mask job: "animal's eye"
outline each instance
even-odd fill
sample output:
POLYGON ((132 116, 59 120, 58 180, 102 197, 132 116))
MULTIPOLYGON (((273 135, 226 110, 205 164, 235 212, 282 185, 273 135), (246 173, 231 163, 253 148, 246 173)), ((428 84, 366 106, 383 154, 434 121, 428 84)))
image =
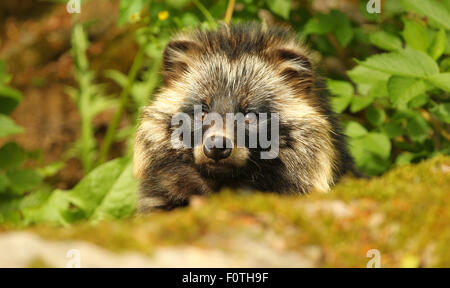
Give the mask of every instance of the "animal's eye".
POLYGON ((247 113, 246 113, 244 117, 245 121, 247 124, 251 124, 255 122, 257 118, 255 113, 251 112, 247 113))
POLYGON ((204 121, 204 120, 206 117, 208 113, 206 111, 202 111, 198 113, 197 112, 196 118, 199 120, 204 121))

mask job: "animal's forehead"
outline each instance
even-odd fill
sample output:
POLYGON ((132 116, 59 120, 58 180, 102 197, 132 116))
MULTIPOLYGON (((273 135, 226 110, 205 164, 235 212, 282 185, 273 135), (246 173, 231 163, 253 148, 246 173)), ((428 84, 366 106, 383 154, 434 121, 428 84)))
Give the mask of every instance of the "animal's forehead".
POLYGON ((229 93, 236 92, 251 94, 256 91, 265 90, 270 89, 279 79, 276 74, 274 68, 267 62, 257 56, 251 55, 244 55, 238 58, 232 60, 223 55, 206 55, 193 63, 189 70, 188 77, 193 89, 197 90, 201 89, 206 92, 212 89, 216 91, 218 90, 225 91, 229 93))

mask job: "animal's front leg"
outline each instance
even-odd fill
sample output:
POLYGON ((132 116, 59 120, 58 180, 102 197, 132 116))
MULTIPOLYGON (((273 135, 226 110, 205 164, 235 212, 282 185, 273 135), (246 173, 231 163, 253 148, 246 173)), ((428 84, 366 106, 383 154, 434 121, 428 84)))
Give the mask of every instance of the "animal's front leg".
POLYGON ((141 181, 139 194, 138 207, 138 213, 147 213, 158 209, 169 210, 178 207, 187 205, 189 202, 189 198, 194 195, 207 195, 212 192, 211 185, 192 167, 181 164, 174 166, 164 168, 158 171, 148 171, 145 180, 141 181))

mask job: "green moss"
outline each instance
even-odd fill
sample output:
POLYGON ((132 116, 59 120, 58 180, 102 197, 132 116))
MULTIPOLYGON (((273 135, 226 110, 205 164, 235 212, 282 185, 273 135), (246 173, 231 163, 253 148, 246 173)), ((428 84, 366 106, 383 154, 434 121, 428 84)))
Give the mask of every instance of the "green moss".
POLYGON ((284 196, 269 194, 252 194, 226 191, 205 200, 197 199, 192 207, 119 221, 102 222, 97 224, 82 223, 69 228, 60 228, 40 226, 30 230, 44 237, 54 239, 79 239, 91 242, 115 251, 136 250, 149 254, 160 246, 191 245, 209 248, 229 249, 229 240, 241 236, 256 241, 266 241, 266 234, 273 234, 283 240, 283 250, 300 252, 307 247, 320 247, 322 257, 317 266, 332 267, 365 267, 368 260, 365 253, 371 249, 379 249, 383 267, 416 266, 450 266, 450 251, 446 248, 450 242, 450 207, 450 157, 441 156, 414 166, 406 166, 395 169, 382 177, 368 180, 347 178, 327 194, 316 193, 302 197, 284 196))
POLYGON ((53 268, 53 267, 47 264, 43 259, 39 258, 35 258, 30 261, 26 267, 27 268, 53 268))

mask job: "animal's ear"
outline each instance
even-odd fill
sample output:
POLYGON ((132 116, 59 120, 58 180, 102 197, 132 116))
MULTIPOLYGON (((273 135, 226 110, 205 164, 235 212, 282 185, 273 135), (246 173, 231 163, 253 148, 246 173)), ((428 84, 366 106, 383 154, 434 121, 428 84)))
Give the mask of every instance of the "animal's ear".
POLYGON ((276 59, 279 63, 281 74, 286 80, 294 83, 297 85, 299 85, 306 90, 310 90, 314 84, 314 76, 313 69, 310 59, 302 53, 293 49, 285 48, 279 48, 274 50, 274 55, 276 59))
POLYGON ((168 43, 163 54, 162 64, 163 70, 163 77, 166 84, 172 80, 176 80, 178 76, 187 70, 188 65, 191 60, 192 62, 192 57, 199 48, 197 44, 192 41, 188 40, 175 40, 168 43))

